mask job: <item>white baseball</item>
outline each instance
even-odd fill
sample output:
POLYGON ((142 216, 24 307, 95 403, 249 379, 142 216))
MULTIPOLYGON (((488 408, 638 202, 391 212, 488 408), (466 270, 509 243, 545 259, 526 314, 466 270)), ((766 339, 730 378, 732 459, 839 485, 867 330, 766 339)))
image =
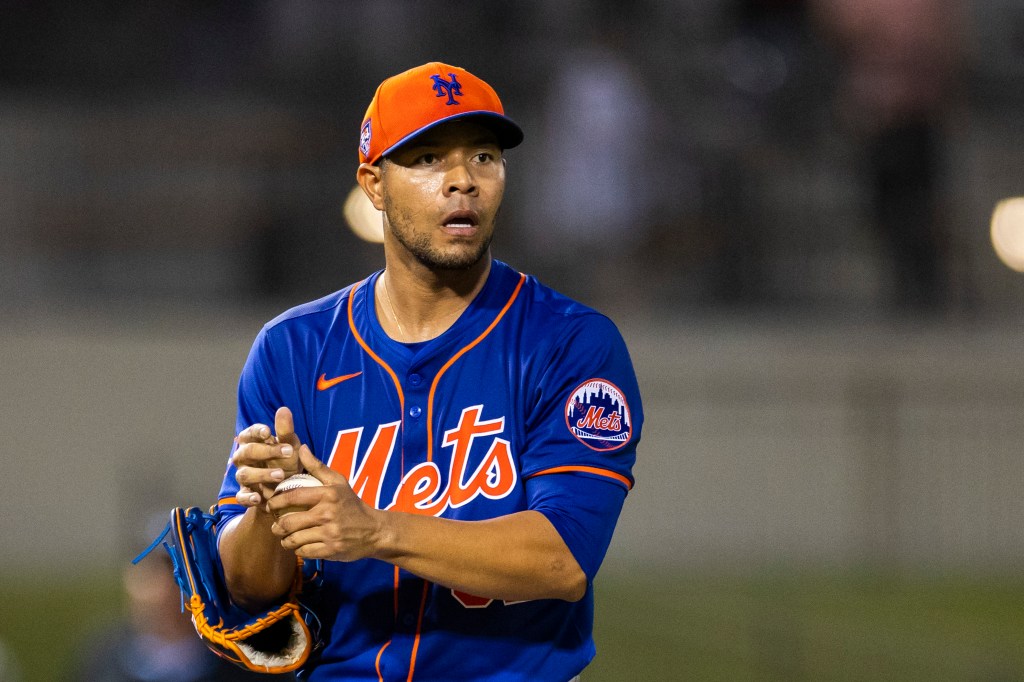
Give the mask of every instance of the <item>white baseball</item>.
MULTIPOLYGON (((310 474, 297 474, 287 478, 278 484, 275 489, 274 494, 276 494, 303 487, 318 487, 323 485, 320 481, 310 474)), ((287 507, 277 512, 279 518, 291 513, 299 511, 306 511, 306 507, 297 506, 293 507, 287 507)))

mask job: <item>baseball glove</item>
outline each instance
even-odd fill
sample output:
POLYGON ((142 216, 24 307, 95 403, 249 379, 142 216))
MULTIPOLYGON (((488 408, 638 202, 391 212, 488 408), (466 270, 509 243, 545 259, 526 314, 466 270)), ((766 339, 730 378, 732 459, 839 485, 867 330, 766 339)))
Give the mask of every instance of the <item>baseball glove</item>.
POLYGON ((169 542, 162 543, 173 561, 174 578, 182 594, 183 609, 189 609, 196 632, 213 652, 243 668, 262 673, 286 673, 297 669, 305 663, 311 650, 312 637, 303 619, 297 597, 302 584, 301 558, 287 603, 254 616, 233 604, 229 595, 217 549, 213 516, 196 507, 186 509, 178 507, 171 511, 169 523, 148 548, 131 562, 136 565, 169 535, 169 542))

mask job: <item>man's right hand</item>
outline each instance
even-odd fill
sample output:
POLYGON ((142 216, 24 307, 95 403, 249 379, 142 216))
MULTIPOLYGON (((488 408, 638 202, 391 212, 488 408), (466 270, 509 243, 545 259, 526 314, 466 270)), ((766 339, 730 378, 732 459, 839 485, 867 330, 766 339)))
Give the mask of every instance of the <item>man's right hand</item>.
POLYGON ((295 433, 292 412, 286 407, 280 407, 275 414, 274 434, 267 425, 255 424, 248 427, 238 434, 236 440, 238 447, 232 456, 232 462, 236 468, 236 481, 241 485, 236 497, 240 505, 251 507, 263 504, 271 497, 276 486, 282 480, 303 470, 297 454, 301 443, 295 433))

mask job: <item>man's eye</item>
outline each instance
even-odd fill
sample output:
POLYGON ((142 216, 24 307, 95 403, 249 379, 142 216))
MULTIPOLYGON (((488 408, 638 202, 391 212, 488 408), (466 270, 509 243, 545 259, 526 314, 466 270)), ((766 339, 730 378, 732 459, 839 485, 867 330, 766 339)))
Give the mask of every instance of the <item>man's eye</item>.
POLYGON ((481 163, 486 163, 494 160, 494 156, 489 152, 482 152, 476 155, 477 161, 481 163))
POLYGON ((416 163, 422 165, 431 165, 435 164, 438 160, 437 155, 432 153, 427 153, 422 155, 417 159, 416 163))

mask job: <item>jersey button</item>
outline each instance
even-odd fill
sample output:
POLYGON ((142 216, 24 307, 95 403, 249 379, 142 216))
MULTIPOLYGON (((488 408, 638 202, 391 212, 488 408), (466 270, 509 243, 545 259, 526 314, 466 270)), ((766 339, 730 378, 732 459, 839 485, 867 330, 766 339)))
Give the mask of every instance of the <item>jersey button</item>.
POLYGON ((422 382, 422 378, 420 374, 413 374, 409 375, 408 379, 410 384, 413 386, 419 386, 422 382))
POLYGON ((410 417, 414 418, 418 418, 423 410, 418 406, 412 406, 409 410, 410 417))

